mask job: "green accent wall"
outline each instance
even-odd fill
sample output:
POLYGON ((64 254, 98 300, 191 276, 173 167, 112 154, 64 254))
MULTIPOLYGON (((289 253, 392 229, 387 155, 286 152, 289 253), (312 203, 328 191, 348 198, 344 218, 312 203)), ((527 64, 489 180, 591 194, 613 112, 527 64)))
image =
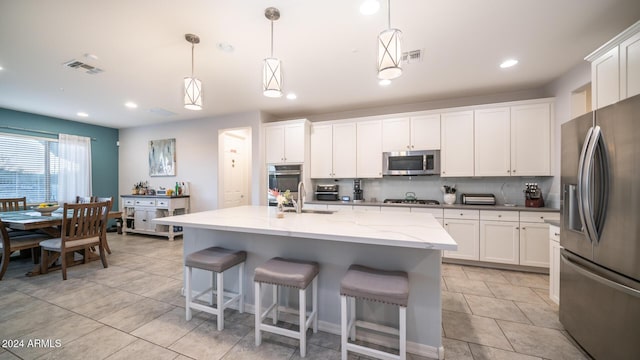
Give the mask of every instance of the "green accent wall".
POLYGON ((0 132, 11 133, 57 139, 57 135, 40 133, 32 131, 21 131, 4 128, 8 126, 30 130, 51 132, 56 134, 61 133, 89 137, 96 139, 91 141, 92 162, 92 181, 93 195, 103 197, 112 196, 114 200, 114 206, 116 210, 119 198, 118 189, 118 148, 117 143, 119 136, 119 129, 93 125, 46 116, 0 108, 0 132))

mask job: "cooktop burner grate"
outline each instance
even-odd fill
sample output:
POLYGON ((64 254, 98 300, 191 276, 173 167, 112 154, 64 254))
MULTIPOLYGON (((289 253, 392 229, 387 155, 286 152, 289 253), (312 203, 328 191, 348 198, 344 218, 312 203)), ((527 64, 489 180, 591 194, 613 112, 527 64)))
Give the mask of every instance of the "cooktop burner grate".
POLYGON ((435 200, 423 200, 417 199, 413 200, 405 199, 386 199, 382 202, 386 203, 399 204, 409 204, 430 205, 440 205, 439 201, 435 200))

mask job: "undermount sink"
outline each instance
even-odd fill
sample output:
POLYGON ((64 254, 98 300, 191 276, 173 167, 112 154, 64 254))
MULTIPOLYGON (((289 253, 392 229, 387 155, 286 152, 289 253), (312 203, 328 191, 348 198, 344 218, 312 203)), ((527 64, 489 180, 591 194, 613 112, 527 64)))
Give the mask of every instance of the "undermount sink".
MULTIPOLYGON (((302 213, 319 214, 332 214, 336 212, 338 210, 328 210, 310 209, 302 209, 301 211, 302 213)), ((283 211, 285 212, 295 212, 297 211, 293 208, 288 208, 283 211)))

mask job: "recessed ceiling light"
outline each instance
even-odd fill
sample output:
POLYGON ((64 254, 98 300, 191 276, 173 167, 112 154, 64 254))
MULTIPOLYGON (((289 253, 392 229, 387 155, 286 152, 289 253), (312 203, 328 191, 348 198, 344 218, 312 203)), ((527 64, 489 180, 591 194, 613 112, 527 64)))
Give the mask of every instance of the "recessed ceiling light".
POLYGON ((77 116, 82 117, 87 117, 90 115, 87 113, 83 112, 79 112, 78 111, 77 116))
POLYGON ((294 93, 291 93, 287 94, 286 98, 290 100, 294 100, 297 99, 297 95, 294 93))
POLYGON ((380 5, 379 1, 375 0, 364 0, 360 7, 360 12, 364 15, 370 15, 374 14, 379 11, 380 5))
POLYGON ((391 80, 387 79, 383 79, 379 81, 379 85, 382 86, 387 86, 391 84, 391 80))
POLYGON ((508 68, 513 66, 517 64, 518 64, 518 60, 512 59, 508 59, 501 63, 500 66, 502 68, 508 68))
POLYGON ((222 51, 225 52, 230 53, 234 51, 234 46, 228 43, 225 42, 221 42, 217 44, 217 48, 222 51))
POLYGON ((3 70, 3 68, 4 67, 0 66, 0 70, 3 70))
POLYGON ((124 105, 128 108, 134 109, 138 107, 139 106, 135 103, 133 102, 126 102, 124 105))

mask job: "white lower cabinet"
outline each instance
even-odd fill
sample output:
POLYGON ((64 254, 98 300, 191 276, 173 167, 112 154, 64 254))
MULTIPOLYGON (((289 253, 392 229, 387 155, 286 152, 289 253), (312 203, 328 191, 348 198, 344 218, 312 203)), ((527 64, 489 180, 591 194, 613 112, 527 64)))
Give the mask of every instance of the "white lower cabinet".
POLYGON ((519 218, 517 212, 489 211, 480 211, 480 252, 479 257, 480 261, 492 262, 510 264, 519 264, 519 218))
POLYGON ((549 225, 544 223, 520 223, 520 265, 534 266, 539 267, 549 267, 549 242, 548 238, 549 230, 549 225))
POLYGON ((411 212, 411 208, 407 207, 395 207, 383 206, 385 207, 381 207, 380 210, 382 212, 403 212, 408 213, 406 212, 411 212))
POLYGON ((440 224, 440 225, 444 227, 444 219, 443 221, 444 214, 444 210, 441 208, 432 208, 416 207, 412 207, 410 212, 415 212, 419 213, 422 212, 431 213, 440 224))
POLYGON ((560 251, 562 247, 559 242, 560 234, 560 228, 556 226, 549 226, 549 237, 550 251, 549 256, 550 260, 549 271, 549 298, 557 304, 559 304, 559 300, 560 292, 559 288, 560 286, 559 282, 560 278, 560 251))
POLYGON ((444 228, 456 242, 458 245, 458 251, 444 251, 443 257, 468 260, 479 260, 479 210, 474 210, 444 209, 444 228))

